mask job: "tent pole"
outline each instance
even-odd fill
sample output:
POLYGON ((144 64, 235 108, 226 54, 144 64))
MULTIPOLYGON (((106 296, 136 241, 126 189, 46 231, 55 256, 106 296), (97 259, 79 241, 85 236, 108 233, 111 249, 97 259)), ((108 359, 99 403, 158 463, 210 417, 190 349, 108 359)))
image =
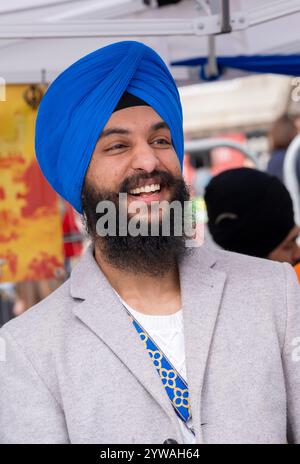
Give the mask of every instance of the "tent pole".
POLYGON ((200 139, 190 140, 185 142, 185 152, 189 153, 192 155, 202 150, 209 150, 220 147, 226 147, 235 149, 239 151, 244 154, 247 159, 249 159, 258 169, 258 161, 257 156, 253 153, 244 145, 235 141, 226 139, 221 139, 215 138, 217 139, 200 139))
POLYGON ((232 31, 230 13, 230 0, 222 0, 221 5, 221 16, 222 20, 221 25, 221 33, 229 33, 232 31))

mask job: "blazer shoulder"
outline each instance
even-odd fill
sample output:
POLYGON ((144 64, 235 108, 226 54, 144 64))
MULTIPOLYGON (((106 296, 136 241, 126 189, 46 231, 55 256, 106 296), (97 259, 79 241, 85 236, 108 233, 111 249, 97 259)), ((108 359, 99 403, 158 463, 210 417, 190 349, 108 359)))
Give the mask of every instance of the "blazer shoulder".
POLYGON ((279 274, 282 279, 285 275, 284 268, 284 264, 279 262, 274 261, 267 259, 246 255, 234 252, 218 249, 213 250, 209 248, 208 252, 214 256, 215 266, 218 269, 223 270, 230 274, 238 273, 242 277, 258 276, 267 278, 268 276, 273 277, 279 274))
POLYGON ((265 316, 270 318, 275 321, 282 345, 286 326, 288 310, 288 304, 291 292, 295 292, 299 297, 300 289, 294 269, 290 264, 278 262, 222 250, 212 250, 215 262, 213 269, 226 273, 226 292, 234 299, 240 295, 245 295, 245 300, 251 301, 252 309, 256 311, 260 314, 265 313, 265 316))
POLYGON ((72 313, 71 308, 74 303, 74 299, 71 297, 69 288, 70 284, 69 279, 48 296, 19 316, 11 320, 2 327, 0 332, 4 333, 7 332, 17 339, 23 340, 27 337, 33 337, 35 333, 41 337, 56 332, 61 327, 65 326, 70 319, 72 313))

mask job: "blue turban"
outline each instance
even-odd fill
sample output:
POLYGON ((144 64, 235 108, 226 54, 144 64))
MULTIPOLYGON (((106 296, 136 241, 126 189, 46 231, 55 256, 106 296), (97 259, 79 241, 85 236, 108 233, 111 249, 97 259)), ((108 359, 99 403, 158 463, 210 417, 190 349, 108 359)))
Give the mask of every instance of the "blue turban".
POLYGON ((36 123, 35 146, 37 159, 45 177, 55 190, 73 206, 78 212, 82 213, 81 194, 85 176, 96 144, 103 130, 124 92, 128 92, 143 100, 155 110, 170 128, 173 145, 182 167, 184 150, 183 143, 182 111, 179 94, 174 80, 165 63, 155 51, 144 44, 134 41, 122 41, 99 49, 85 56, 65 70, 53 81, 42 100, 39 109, 36 123))

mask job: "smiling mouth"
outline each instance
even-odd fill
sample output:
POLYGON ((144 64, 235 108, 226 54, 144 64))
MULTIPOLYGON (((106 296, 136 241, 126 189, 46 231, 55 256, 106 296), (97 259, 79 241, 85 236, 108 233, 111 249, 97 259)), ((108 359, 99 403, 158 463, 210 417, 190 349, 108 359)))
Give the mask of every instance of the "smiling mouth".
POLYGON ((138 187, 129 191, 130 194, 134 196, 141 197, 145 195, 147 196, 153 194, 157 193, 161 191, 161 185, 158 183, 153 184, 141 186, 142 187, 138 187))

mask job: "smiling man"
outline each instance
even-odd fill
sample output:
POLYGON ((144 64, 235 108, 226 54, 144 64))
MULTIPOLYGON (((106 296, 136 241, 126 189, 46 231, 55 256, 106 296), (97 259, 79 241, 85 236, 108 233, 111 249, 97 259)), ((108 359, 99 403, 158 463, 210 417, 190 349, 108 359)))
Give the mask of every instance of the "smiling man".
POLYGON ((73 64, 51 84, 40 106, 36 131, 36 150, 39 163, 50 184, 84 216, 91 244, 68 280, 55 292, 23 315, 4 326, 0 333, 5 351, 4 361, 0 365, 0 443, 170 443, 300 443, 300 300, 298 284, 293 269, 288 265, 223 251, 207 251, 205 247, 189 248, 185 229, 178 235, 178 226, 185 222, 184 205, 189 199, 188 189, 182 178, 183 138, 181 104, 175 83, 165 64, 153 50, 138 42, 120 42, 96 51, 73 64), (138 222, 146 233, 130 233, 136 202, 143 210, 138 222), (103 219, 111 208, 108 222, 114 219, 113 233, 104 234, 103 219))
MULTIPOLYGON (((148 275, 163 276, 169 268, 173 274, 177 262, 188 252, 184 235, 174 235, 175 216, 167 215, 167 205, 180 206, 179 213, 184 211, 185 203, 189 198, 188 189, 181 175, 180 163, 173 146, 169 127, 154 110, 141 99, 125 92, 119 102, 104 129, 96 145, 86 176, 82 194, 83 210, 85 214, 87 229, 96 244, 95 257, 103 271, 107 265, 113 266, 111 278, 116 279, 116 285, 121 276, 117 277, 119 269, 126 272, 122 280, 127 276, 129 270, 136 274, 142 273, 148 275), (95 213, 97 206, 102 204, 104 211, 108 202, 112 202, 117 212, 108 218, 113 224, 112 233, 103 239, 99 231, 99 218, 95 213), (134 217, 137 209, 139 213, 138 217, 147 227, 138 235, 130 233, 130 218, 134 217), (167 234, 163 234, 162 227, 163 218, 172 226, 167 234), (120 213, 126 215, 124 232, 121 240, 119 235, 122 235, 120 213), (157 235, 150 234, 155 222, 159 224, 157 235), (161 207, 155 211, 154 205, 161 207), (111 177, 107 176, 108 171, 112 173, 111 177)), ((175 310, 179 308, 179 288, 177 288, 175 310)), ((174 309, 170 303, 169 312, 174 309)), ((184 220, 183 213, 179 219, 184 220)))

